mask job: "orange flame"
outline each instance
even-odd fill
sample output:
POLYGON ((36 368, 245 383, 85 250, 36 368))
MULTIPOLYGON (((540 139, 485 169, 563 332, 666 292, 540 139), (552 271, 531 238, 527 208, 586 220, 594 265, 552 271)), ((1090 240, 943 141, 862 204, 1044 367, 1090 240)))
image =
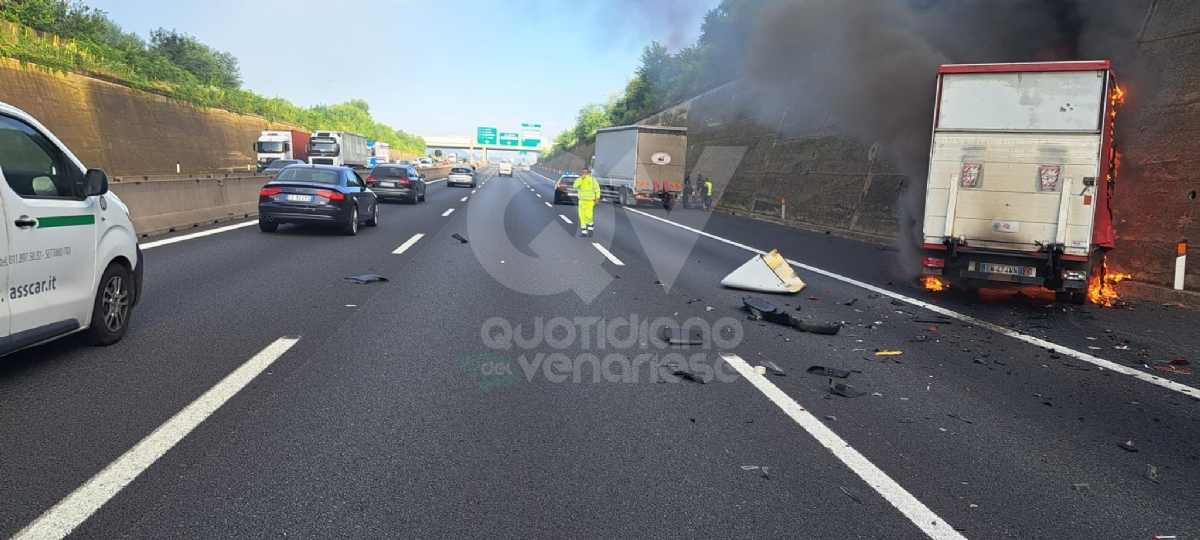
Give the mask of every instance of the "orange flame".
POLYGON ((923 276, 921 280, 926 290, 931 291, 942 291, 948 288, 946 284, 936 277, 930 276, 923 276))
POLYGON ((1102 263, 1102 268, 1099 275, 1093 275, 1089 281, 1088 298, 1091 303, 1105 307, 1112 307, 1115 301, 1119 298, 1113 286, 1117 283, 1131 278, 1131 274, 1127 274, 1109 271, 1107 266, 1106 259, 1102 263))

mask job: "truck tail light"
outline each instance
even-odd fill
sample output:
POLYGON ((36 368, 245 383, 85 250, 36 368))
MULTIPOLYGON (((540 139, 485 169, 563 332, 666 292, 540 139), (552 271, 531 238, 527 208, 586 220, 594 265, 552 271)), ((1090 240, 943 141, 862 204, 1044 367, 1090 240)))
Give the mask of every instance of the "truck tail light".
POLYGON ((945 268, 945 259, 927 257, 923 259, 923 266, 929 268, 945 268))
POLYGON ((978 163, 964 163, 962 167, 961 182, 961 187, 968 188, 974 188, 979 186, 982 169, 982 164, 978 163))
POLYGON ((327 199, 331 201, 341 201, 345 200, 345 195, 340 192, 336 191, 328 190, 319 190, 316 194, 327 199))
POLYGON ((1057 165, 1042 165, 1039 169, 1039 185, 1041 191, 1056 191, 1061 173, 1061 167, 1057 165))
POLYGON ((277 187, 263 187, 260 191, 260 196, 265 197, 270 197, 282 193, 282 189, 277 187))

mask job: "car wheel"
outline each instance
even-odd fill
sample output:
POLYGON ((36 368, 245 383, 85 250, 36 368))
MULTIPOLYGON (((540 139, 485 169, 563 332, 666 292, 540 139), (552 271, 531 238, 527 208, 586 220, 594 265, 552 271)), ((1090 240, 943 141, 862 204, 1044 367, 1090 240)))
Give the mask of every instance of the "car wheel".
POLYGON ((260 219, 258 223, 261 231, 270 233, 275 232, 278 228, 278 223, 270 222, 260 219))
POLYGON ((358 227, 359 223, 358 218, 358 212, 357 207, 353 207, 349 223, 343 228, 343 233, 348 236, 355 236, 358 231, 358 227))
POLYGON ((367 227, 378 227, 379 223, 379 206, 377 202, 373 207, 372 217, 368 219, 365 223, 367 227))
POLYGON ((420 192, 420 202, 424 202, 426 199, 426 190, 425 192, 424 190, 420 192))
POLYGON ((92 345, 105 346, 118 342, 126 332, 129 318, 133 308, 135 287, 129 271, 119 263, 113 262, 108 267, 101 278, 94 303, 92 315, 88 330, 83 333, 83 339, 92 345))

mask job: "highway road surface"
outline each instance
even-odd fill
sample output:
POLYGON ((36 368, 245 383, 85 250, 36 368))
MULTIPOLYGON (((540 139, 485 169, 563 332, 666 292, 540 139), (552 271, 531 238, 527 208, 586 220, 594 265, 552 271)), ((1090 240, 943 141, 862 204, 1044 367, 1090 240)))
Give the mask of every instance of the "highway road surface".
POLYGON ((502 179, 487 167, 476 190, 431 183, 426 203, 383 206, 382 224, 351 237, 303 226, 263 234, 249 221, 145 239, 146 285, 127 337, 114 347, 88 349, 68 340, 0 359, 0 538, 486 537, 491 538, 1150 538, 1156 534, 1200 539, 1200 380, 1153 369, 1155 362, 1200 358, 1199 314, 1179 307, 1134 302, 1111 309, 1055 306, 1043 296, 931 294, 893 277, 897 251, 728 215, 681 209, 597 207, 597 237, 578 238, 575 207, 551 205, 553 185, 537 170, 502 179), (740 291, 719 287, 720 280, 757 253, 779 248, 809 286, 796 296, 759 295, 806 321, 845 323, 835 336, 810 334, 746 316, 740 291), (701 345, 667 347, 654 329, 682 325, 701 329, 701 345), (846 379, 806 373, 812 365, 850 371, 846 379), (384 275, 389 281, 356 285, 344 278, 364 274, 384 275), (770 363, 787 373, 759 375, 753 369, 770 363), (831 383, 850 385, 849 398, 831 391, 831 383), (706 384, 676 377, 685 370, 706 384))

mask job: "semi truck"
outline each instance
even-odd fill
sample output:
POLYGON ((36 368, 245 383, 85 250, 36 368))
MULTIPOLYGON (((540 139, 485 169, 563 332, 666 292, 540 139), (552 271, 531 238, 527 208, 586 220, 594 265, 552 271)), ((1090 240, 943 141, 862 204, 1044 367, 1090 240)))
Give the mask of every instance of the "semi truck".
POLYGON ((390 154, 390 145, 387 143, 383 143, 375 141, 368 141, 367 144, 371 155, 370 162, 370 167, 374 167, 377 165, 391 163, 390 154))
POLYGON ((944 65, 939 70, 923 224, 923 278, 928 288, 954 287, 969 290, 991 287, 1035 286, 1053 290, 1058 302, 1086 303, 1089 281, 1097 277, 1104 282, 1104 255, 1115 247, 1112 201, 1118 155, 1114 138, 1116 110, 1121 94, 1108 61, 967 65, 944 65))
POLYGON ((262 172, 272 161, 279 159, 295 159, 308 162, 307 148, 310 140, 310 133, 294 130, 268 130, 262 132, 259 139, 254 145, 254 150, 257 155, 257 166, 258 172, 262 172))
POLYGON ((593 174, 601 187, 602 197, 611 199, 622 205, 630 205, 664 199, 678 200, 683 189, 687 136, 687 128, 639 125, 632 125, 597 130, 593 174))
POLYGON ((359 169, 366 169, 371 164, 371 156, 367 146, 367 139, 361 135, 345 132, 319 131, 313 134, 307 147, 310 164, 344 166, 359 169))

